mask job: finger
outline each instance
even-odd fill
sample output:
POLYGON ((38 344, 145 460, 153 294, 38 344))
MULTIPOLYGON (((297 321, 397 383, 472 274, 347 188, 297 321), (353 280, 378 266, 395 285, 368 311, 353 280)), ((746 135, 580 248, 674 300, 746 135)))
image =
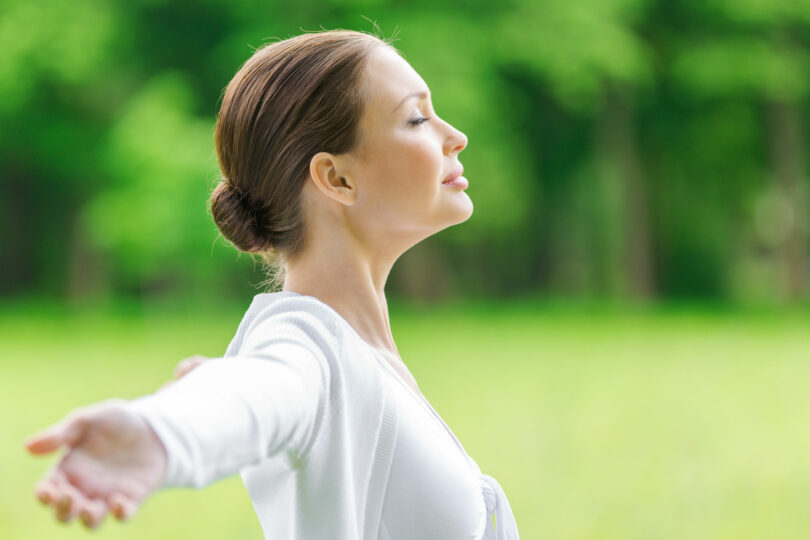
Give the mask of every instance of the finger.
POLYGON ((127 496, 121 493, 115 493, 109 497, 108 504, 110 512, 120 521, 128 521, 135 513, 138 506, 136 502, 127 496))
POLYGON ((35 495, 42 503, 52 505, 55 509, 58 498, 61 496, 60 487, 66 478, 59 468, 58 464, 54 464, 46 474, 35 486, 35 495))
POLYGON ((54 485, 53 481, 49 479, 45 479, 38 483, 35 488, 35 495, 38 500, 44 504, 51 504, 55 499, 56 486, 54 485))
POLYGON ((84 426, 84 417, 80 415, 71 415, 61 422, 46 429, 28 439, 25 444, 27 449, 34 454, 46 454, 54 451, 63 445, 74 446, 81 438, 84 426))
POLYGON ((107 506, 105 502, 97 499, 87 499, 84 506, 79 511, 79 516, 84 526, 90 529, 93 529, 99 526, 103 521, 107 513, 107 506))
POLYGON ((82 494, 73 486, 65 481, 59 483, 57 490, 55 509, 56 517, 59 521, 66 523, 76 518, 80 509, 84 504, 86 500, 82 494))

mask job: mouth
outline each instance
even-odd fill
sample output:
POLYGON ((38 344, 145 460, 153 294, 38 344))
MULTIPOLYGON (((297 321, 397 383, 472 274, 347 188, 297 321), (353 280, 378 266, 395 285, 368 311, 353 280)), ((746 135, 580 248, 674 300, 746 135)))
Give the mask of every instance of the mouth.
POLYGON ((469 185, 467 179, 460 175, 463 173, 463 167, 459 164, 445 179, 441 184, 444 185, 463 189, 462 190, 466 189, 469 185))
POLYGON ((451 183, 453 182, 462 175, 464 170, 462 165, 460 164, 452 170, 450 174, 446 176, 442 183, 451 183))
POLYGON ((458 176, 452 180, 443 182, 442 185, 457 187, 462 189, 466 189, 469 185, 467 179, 462 176, 458 176))

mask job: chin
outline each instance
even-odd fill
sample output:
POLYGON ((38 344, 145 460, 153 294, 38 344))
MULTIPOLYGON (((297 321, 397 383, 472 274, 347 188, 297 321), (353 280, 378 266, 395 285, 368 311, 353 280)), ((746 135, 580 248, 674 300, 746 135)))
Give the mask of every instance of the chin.
POLYGON ((461 223, 467 220, 472 216, 474 208, 471 199, 464 193, 465 204, 459 204, 458 213, 459 219, 455 223, 461 223))
POLYGON ((461 206, 456 207, 452 213, 448 215, 447 224, 444 228, 460 224, 468 220, 471 216, 473 212, 473 206, 470 201, 469 204, 461 206))

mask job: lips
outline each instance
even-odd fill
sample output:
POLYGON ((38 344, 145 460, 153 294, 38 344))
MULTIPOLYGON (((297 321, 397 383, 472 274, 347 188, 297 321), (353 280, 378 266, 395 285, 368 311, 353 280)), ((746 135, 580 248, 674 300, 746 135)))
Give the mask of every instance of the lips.
POLYGON ((464 170, 462 165, 459 164, 456 168, 454 168, 450 174, 446 176, 442 183, 446 183, 451 182, 455 179, 462 175, 464 170))

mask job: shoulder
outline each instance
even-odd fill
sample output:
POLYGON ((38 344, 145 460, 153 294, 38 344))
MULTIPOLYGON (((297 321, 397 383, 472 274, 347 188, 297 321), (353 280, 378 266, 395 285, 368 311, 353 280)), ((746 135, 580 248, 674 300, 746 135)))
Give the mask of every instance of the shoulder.
POLYGON ((243 338, 239 348, 242 351, 264 347, 270 342, 296 342, 319 349, 327 355, 339 355, 343 334, 343 329, 339 315, 331 308, 314 297, 279 293, 265 293, 256 296, 243 321, 243 338))

